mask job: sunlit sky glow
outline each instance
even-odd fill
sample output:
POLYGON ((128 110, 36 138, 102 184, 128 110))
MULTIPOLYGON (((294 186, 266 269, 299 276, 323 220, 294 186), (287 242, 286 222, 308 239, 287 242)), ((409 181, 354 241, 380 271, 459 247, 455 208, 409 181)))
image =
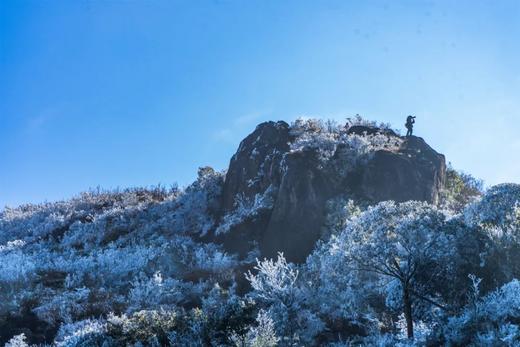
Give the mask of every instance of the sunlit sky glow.
POLYGON ((520 182, 520 1, 264 1, 54 0, 1 0, 0 7, 0 206, 66 198, 95 186, 110 188, 175 183, 185 185, 195 178, 198 166, 208 165, 224 170, 242 138, 263 120, 293 120, 299 116, 344 119, 357 113, 371 119, 387 122, 402 130, 406 114, 417 114, 416 132, 458 168, 485 180, 487 185, 503 182, 520 182))

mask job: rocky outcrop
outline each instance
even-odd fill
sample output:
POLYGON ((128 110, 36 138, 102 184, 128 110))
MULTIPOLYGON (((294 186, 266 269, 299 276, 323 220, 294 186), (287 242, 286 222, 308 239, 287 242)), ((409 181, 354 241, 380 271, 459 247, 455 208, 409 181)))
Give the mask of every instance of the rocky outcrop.
POLYGON ((255 131, 249 135, 241 142, 237 151, 231 159, 224 185, 222 203, 223 211, 227 212, 233 209, 237 195, 240 194, 247 198, 254 198, 255 194, 263 192, 271 185, 278 186, 281 180, 280 167, 283 157, 289 150, 289 144, 292 139, 289 133, 289 126, 286 122, 280 121, 278 122, 269 122, 263 123, 256 127, 255 131))
POLYGON ((336 194, 333 178, 328 175, 328 171, 322 169, 316 151, 305 151, 286 154, 284 162, 284 170, 281 178, 281 182, 270 219, 266 229, 260 240, 260 250, 265 257, 275 257, 277 252, 282 251, 290 261, 304 261, 306 256, 311 252, 320 235, 325 213, 326 201, 336 194))
POLYGON ((371 202, 376 202, 388 200, 393 200, 399 202, 414 200, 424 201, 435 204, 439 203, 439 195, 445 181, 446 164, 444 156, 434 151, 422 138, 412 136, 405 139, 399 151, 395 152, 381 150, 376 152, 371 160, 359 170, 359 180, 354 180, 348 184, 350 189, 358 196, 371 202))
MULTIPOLYGON (((399 148, 379 150, 366 156, 363 162, 351 168, 340 167, 349 164, 341 160, 342 145, 337 146, 335 154, 324 161, 319 148, 291 151, 291 143, 296 139, 292 135, 288 124, 284 122, 267 122, 261 124, 242 141, 236 154, 232 157, 226 177, 222 197, 222 216, 233 211, 238 196, 251 200, 269 190, 272 195, 272 205, 231 228, 221 239, 227 249, 245 256, 255 245, 259 246, 262 257, 275 257, 277 252, 283 252, 289 261, 302 262, 312 250, 320 236, 326 213, 326 201, 337 196, 346 196, 371 203, 387 200, 403 201, 418 200, 436 204, 445 179, 445 157, 434 151, 423 139, 416 137, 404 137, 399 148)), ((347 130, 347 134, 366 136, 376 134, 398 137, 392 130, 372 127, 356 126, 347 130)))

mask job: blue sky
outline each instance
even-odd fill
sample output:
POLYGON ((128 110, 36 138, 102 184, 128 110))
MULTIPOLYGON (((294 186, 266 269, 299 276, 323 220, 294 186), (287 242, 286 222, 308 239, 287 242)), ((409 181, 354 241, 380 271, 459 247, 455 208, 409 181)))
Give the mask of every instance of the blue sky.
POLYGON ((0 206, 66 198, 94 186, 109 188, 178 183, 183 186, 195 178, 198 166, 209 165, 223 170, 240 142, 260 121, 281 119, 289 121, 301 116, 340 119, 357 114, 402 128, 406 114, 417 114, 416 132, 443 154, 454 166, 481 178, 489 185, 507 181, 520 183, 520 44, 520 1, 274 1, 49 0, 1 0, 0 9, 0 206))

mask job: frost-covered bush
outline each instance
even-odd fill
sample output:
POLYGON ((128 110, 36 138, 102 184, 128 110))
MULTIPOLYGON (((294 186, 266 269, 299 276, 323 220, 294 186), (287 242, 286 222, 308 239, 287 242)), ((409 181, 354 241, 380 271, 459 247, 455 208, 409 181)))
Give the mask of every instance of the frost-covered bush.
POLYGON ((8 244, 2 249, 0 249, 0 281, 5 282, 18 281, 22 281, 30 277, 34 272, 37 266, 37 259, 30 255, 25 253, 20 247, 13 247, 13 244, 8 244))
POLYGON ((318 316, 308 308, 306 303, 308 299, 304 284, 299 284, 298 279, 299 273, 294 264, 287 263, 282 253, 279 253, 277 260, 266 259, 263 261, 257 261, 256 274, 248 273, 246 277, 250 282, 253 289, 251 297, 259 301, 260 305, 266 308, 265 314, 278 323, 276 326, 276 332, 281 340, 281 345, 304 344, 309 344, 317 334, 323 330, 324 324, 318 316))
POLYGON ((189 299, 194 290, 192 285, 183 282, 172 278, 164 278, 160 272, 157 272, 149 278, 143 275, 141 278, 134 279, 128 297, 130 304, 127 309, 127 313, 132 313, 145 307, 150 310, 171 309, 184 302, 189 299))
POLYGON ((274 203, 273 196, 275 192, 275 189, 272 185, 267 188, 265 192, 261 194, 256 194, 253 199, 249 199, 240 194, 235 198, 234 209, 230 212, 223 216, 221 224, 217 228, 215 232, 217 235, 227 233, 233 226, 237 225, 250 218, 255 218, 263 211, 272 209, 274 203))
POLYGON ((180 222, 177 227, 188 232, 198 233, 204 235, 214 226, 214 215, 218 206, 218 198, 221 193, 224 177, 224 173, 215 171, 209 167, 199 168, 197 180, 192 184, 180 195, 177 208, 175 212, 176 221, 180 222))
POLYGON ((331 199, 326 202, 326 216, 323 231, 324 236, 323 239, 327 239, 332 235, 337 235, 344 229, 349 221, 360 214, 362 211, 362 207, 356 204, 354 200, 350 199, 346 199, 343 197, 337 197, 331 199))
POLYGON ((298 271, 293 264, 287 263, 282 253, 279 253, 277 260, 267 259, 263 261, 258 261, 256 266, 257 274, 248 273, 246 277, 250 282, 256 297, 268 302, 283 302, 286 306, 291 305, 297 298, 297 292, 296 281, 298 277, 298 271))
POLYGON ((199 336, 206 345, 212 344, 217 345, 231 345, 236 338, 244 338, 250 326, 254 321, 254 302, 246 298, 237 296, 235 292, 235 287, 231 287, 226 289, 217 284, 211 290, 203 300, 200 311, 198 323, 203 325, 202 334, 199 336))
POLYGON ((467 206, 463 213, 466 224, 480 231, 489 239, 488 244, 482 256, 483 263, 493 266, 492 272, 489 276, 493 277, 495 287, 520 277, 520 264, 517 260, 520 256, 520 185, 516 184, 500 184, 487 190, 480 200, 467 206))
POLYGON ((439 329, 436 335, 436 341, 450 346, 461 345, 484 346, 518 346, 520 342, 520 282, 517 280, 513 280, 475 303, 468 306, 460 315, 448 318, 446 323, 441 330, 439 329))
POLYGON ((466 173, 457 171, 449 164, 446 170, 446 180, 444 188, 441 192, 441 201, 440 205, 445 209, 459 213, 470 203, 472 203, 479 199, 483 193, 483 182, 466 173))
POLYGON ((25 334, 21 333, 23 334, 17 335, 15 336, 8 341, 5 345, 5 347, 29 347, 29 345, 26 341, 26 337, 25 334))
POLYGON ((245 341, 236 340, 236 344, 239 346, 258 347, 276 347, 280 339, 276 334, 275 327, 275 323, 266 311, 260 310, 256 319, 257 325, 252 327, 248 333, 245 341))
POLYGON ((158 346, 164 346, 168 345, 168 334, 172 331, 179 325, 183 315, 175 311, 157 310, 143 310, 134 313, 130 316, 122 315, 123 316, 110 315, 107 319, 107 335, 119 345, 134 345, 139 342, 141 345, 158 346))
POLYGON ((91 346, 101 345, 101 344, 105 339, 105 334, 107 331, 107 327, 106 323, 93 319, 87 319, 80 321, 62 325, 59 330, 55 340, 56 346, 61 347, 91 346))
POLYGON ((520 185, 516 184, 508 183, 506 184, 499 184, 488 189, 481 200, 469 206, 468 207, 465 212, 466 219, 469 224, 481 223, 486 224, 490 224, 500 226, 508 225, 512 222, 516 221, 517 217, 518 206, 520 203, 520 185))

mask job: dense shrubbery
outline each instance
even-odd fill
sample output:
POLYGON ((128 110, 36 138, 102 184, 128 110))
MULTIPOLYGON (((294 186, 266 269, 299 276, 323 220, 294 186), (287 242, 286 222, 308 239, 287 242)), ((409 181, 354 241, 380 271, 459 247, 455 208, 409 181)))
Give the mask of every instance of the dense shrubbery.
POLYGON ((483 182, 470 175, 456 170, 449 164, 446 171, 446 179, 445 188, 441 196, 441 205, 447 209, 457 212, 461 212, 466 205, 477 200, 483 194, 483 182))
MULTIPOLYGON (((224 175, 204 167, 195 182, 184 189, 136 189, 110 192, 92 191, 67 201, 7 208, 0 212, 0 339, 10 347, 45 342, 61 346, 250 346, 375 345, 379 346, 440 345, 498 345, 511 346, 520 344, 520 264, 520 186, 512 184, 498 185, 483 193, 481 184, 469 176, 449 170, 447 189, 440 207, 417 202, 395 203, 390 201, 366 208, 343 196, 329 201, 322 239, 304 264, 289 264, 281 254, 275 259, 257 260, 256 266, 224 251, 220 245, 209 241, 208 235, 216 231, 223 233, 232 226, 272 206, 269 190, 249 202, 237 197, 236 209, 221 218, 216 213, 224 175), (245 276, 251 285, 248 292, 238 294, 236 276, 245 276)), ((324 158, 340 144, 348 148, 345 155, 352 163, 382 147, 389 149, 400 144, 386 135, 362 136, 346 134, 346 130, 333 123, 299 120, 290 128, 296 138, 292 151, 319 148, 324 158)), ((349 124, 373 125, 358 119, 349 124)))

